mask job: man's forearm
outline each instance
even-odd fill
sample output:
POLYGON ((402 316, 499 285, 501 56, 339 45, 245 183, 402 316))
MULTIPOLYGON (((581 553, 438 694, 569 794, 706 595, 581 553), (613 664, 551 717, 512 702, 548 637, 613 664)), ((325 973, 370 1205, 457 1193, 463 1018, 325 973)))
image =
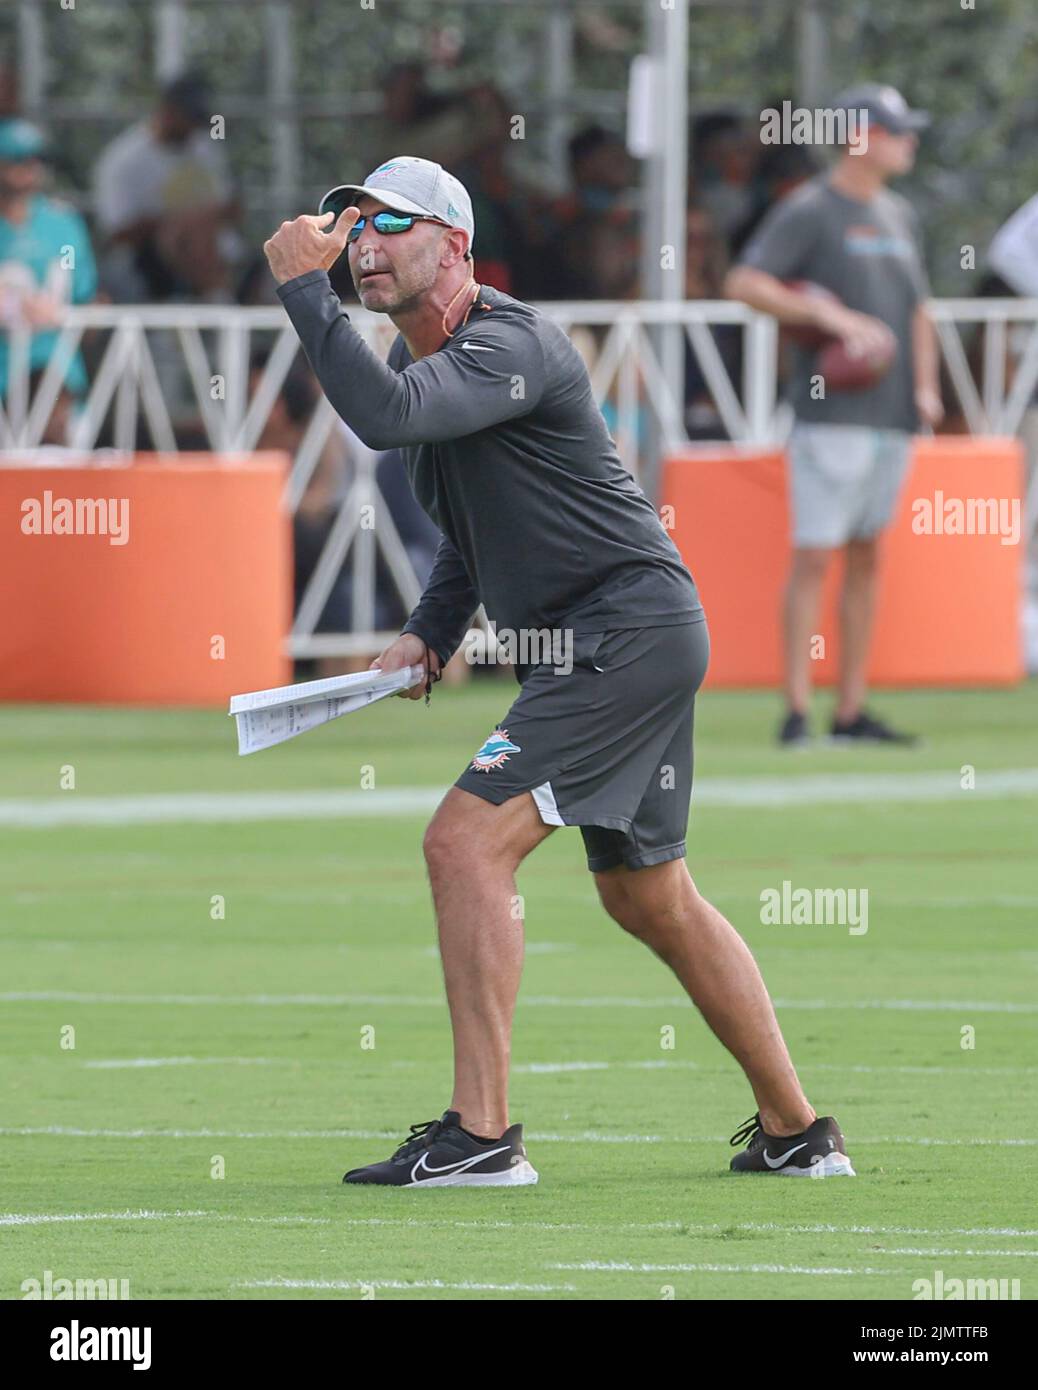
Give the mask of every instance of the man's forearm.
POLYGON ((783 323, 793 326, 821 325, 820 320, 824 315, 826 305, 820 298, 788 287, 775 276, 748 266, 738 266, 729 272, 724 285, 724 292, 727 297, 740 300, 759 312, 770 314, 783 323))
POLYGON ((925 303, 920 303, 914 311, 912 323, 912 343, 913 377, 915 389, 935 392, 939 391, 939 348, 935 325, 925 303))
POLYGON ((401 414, 399 396, 407 389, 400 376, 385 365, 354 330, 323 270, 314 270, 280 285, 277 291, 297 333, 305 353, 329 402, 368 448, 381 450, 409 443, 405 431, 392 423, 401 414))
POLYGON ((445 666, 460 644, 480 601, 472 585, 460 556, 445 537, 441 542, 429 579, 419 603, 401 631, 418 635, 440 658, 441 666, 445 666))
MULTIPOLYGON (((543 344, 534 325, 517 321, 482 323, 478 352, 435 351, 397 371, 381 361, 353 328, 323 269, 314 269, 280 280, 277 291, 328 400, 359 438, 373 450, 435 444, 461 438, 530 412, 536 407, 545 388, 547 374, 543 344)), ((272 247, 284 229, 267 245, 272 247)), ((290 265, 299 261, 288 256, 290 265)))

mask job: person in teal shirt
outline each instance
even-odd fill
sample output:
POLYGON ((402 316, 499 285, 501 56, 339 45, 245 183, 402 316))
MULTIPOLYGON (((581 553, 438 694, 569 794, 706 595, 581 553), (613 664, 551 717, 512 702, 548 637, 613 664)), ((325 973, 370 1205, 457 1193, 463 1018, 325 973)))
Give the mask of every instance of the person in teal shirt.
MULTIPOLYGON (((94 297, 98 280, 89 232, 82 217, 69 204, 42 193, 47 176, 46 141, 40 129, 21 119, 0 119, 0 399, 7 400, 9 351, 7 329, 18 323, 34 328, 30 344, 30 372, 44 368, 54 352, 65 305, 87 303, 94 297)), ((65 378, 65 389, 78 397, 86 391, 87 374, 79 351, 71 359, 65 378)))

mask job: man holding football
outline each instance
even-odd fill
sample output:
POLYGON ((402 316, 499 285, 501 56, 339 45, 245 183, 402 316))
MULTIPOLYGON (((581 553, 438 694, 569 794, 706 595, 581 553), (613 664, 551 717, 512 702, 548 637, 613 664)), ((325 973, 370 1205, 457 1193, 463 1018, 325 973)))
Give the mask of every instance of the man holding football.
POLYGON ((692 775, 692 707, 709 658, 706 624, 694 583, 646 497, 622 466, 593 397, 584 362, 561 329, 530 307, 472 279, 472 207, 465 187, 436 163, 403 155, 378 166, 363 184, 336 187, 322 201, 319 214, 284 223, 264 247, 283 303, 330 403, 369 448, 402 450, 413 491, 443 536, 431 577, 403 632, 373 663, 387 671, 420 664, 425 678, 408 693, 419 698, 459 646, 481 601, 497 626, 519 632, 564 632, 568 675, 548 662, 518 667, 519 695, 435 812, 424 841, 454 1038, 454 1093, 441 1119, 418 1125, 390 1158, 346 1173, 347 1184, 509 1186, 537 1182, 517 1124, 510 1125, 507 1102, 511 1028, 523 957, 523 927, 513 911, 516 867, 558 826, 579 826, 601 900, 610 916, 664 959, 748 1077, 759 1111, 735 1137, 750 1142, 731 1164, 737 1170, 822 1176, 853 1173, 835 1120, 817 1117, 800 1087, 757 966, 735 929, 697 892, 684 861, 692 775), (383 364, 352 328, 326 274, 344 249, 362 307, 389 315, 400 332, 383 364))
POLYGON ((778 736, 783 745, 807 742, 812 653, 822 582, 834 551, 843 549, 846 563, 842 594, 838 696, 830 733, 838 740, 912 744, 915 737, 898 732, 865 709, 866 673, 875 602, 879 536, 891 520, 908 463, 912 437, 921 423, 935 428, 942 418, 936 333, 926 308, 928 289, 911 206, 886 188, 887 181, 912 170, 919 131, 929 123, 926 113, 912 110, 892 87, 864 83, 837 98, 833 110, 848 114, 849 141, 832 170, 797 189, 772 210, 726 280, 726 293, 798 330, 814 328, 842 343, 845 368, 857 360, 865 368, 851 390, 825 378, 812 352, 796 351, 790 393, 796 421, 788 448, 794 551, 784 610, 787 711, 778 736), (830 293, 822 296, 803 287, 804 280, 830 293), (881 366, 872 376, 866 367, 871 357, 881 366))

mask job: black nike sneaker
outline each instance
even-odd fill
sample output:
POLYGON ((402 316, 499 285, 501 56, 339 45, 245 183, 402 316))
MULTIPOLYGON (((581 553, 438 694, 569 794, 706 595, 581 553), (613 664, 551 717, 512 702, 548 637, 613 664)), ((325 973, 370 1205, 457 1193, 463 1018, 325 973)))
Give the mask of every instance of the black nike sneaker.
POLYGON ((448 1110, 441 1118, 410 1127, 410 1135, 387 1160, 348 1171, 342 1181, 347 1184, 373 1184, 397 1186, 512 1186, 537 1184, 538 1175, 528 1160, 522 1138, 522 1124, 513 1124, 497 1139, 479 1140, 460 1127, 460 1113, 448 1110))
POLYGON ((806 747, 810 742, 810 738, 806 716, 801 712, 791 709, 787 714, 777 733, 777 741, 781 746, 790 747, 806 747))
POLYGON ((831 1117, 819 1117, 803 1132, 790 1136, 771 1136, 764 1131, 757 1113, 734 1134, 729 1143, 734 1147, 748 1140, 747 1148, 731 1160, 731 1170, 737 1172, 771 1173, 818 1178, 841 1175, 856 1176, 846 1153, 843 1135, 836 1121, 831 1117))
POLYGON ((882 720, 863 711, 855 719, 841 723, 834 719, 831 726, 830 737, 833 741, 853 743, 871 742, 908 747, 915 746, 920 742, 919 735, 896 730, 882 720))

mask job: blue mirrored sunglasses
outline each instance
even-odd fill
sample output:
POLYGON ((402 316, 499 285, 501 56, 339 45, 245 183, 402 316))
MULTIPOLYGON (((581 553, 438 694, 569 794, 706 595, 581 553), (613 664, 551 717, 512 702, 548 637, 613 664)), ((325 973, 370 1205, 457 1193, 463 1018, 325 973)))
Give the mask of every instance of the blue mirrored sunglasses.
POLYGON ((435 217, 416 214, 407 214, 384 210, 376 213, 371 217, 361 216, 347 234, 347 245, 357 240, 366 224, 370 220, 376 231, 382 234, 396 234, 408 231, 419 221, 440 222, 440 225, 447 225, 435 217))

